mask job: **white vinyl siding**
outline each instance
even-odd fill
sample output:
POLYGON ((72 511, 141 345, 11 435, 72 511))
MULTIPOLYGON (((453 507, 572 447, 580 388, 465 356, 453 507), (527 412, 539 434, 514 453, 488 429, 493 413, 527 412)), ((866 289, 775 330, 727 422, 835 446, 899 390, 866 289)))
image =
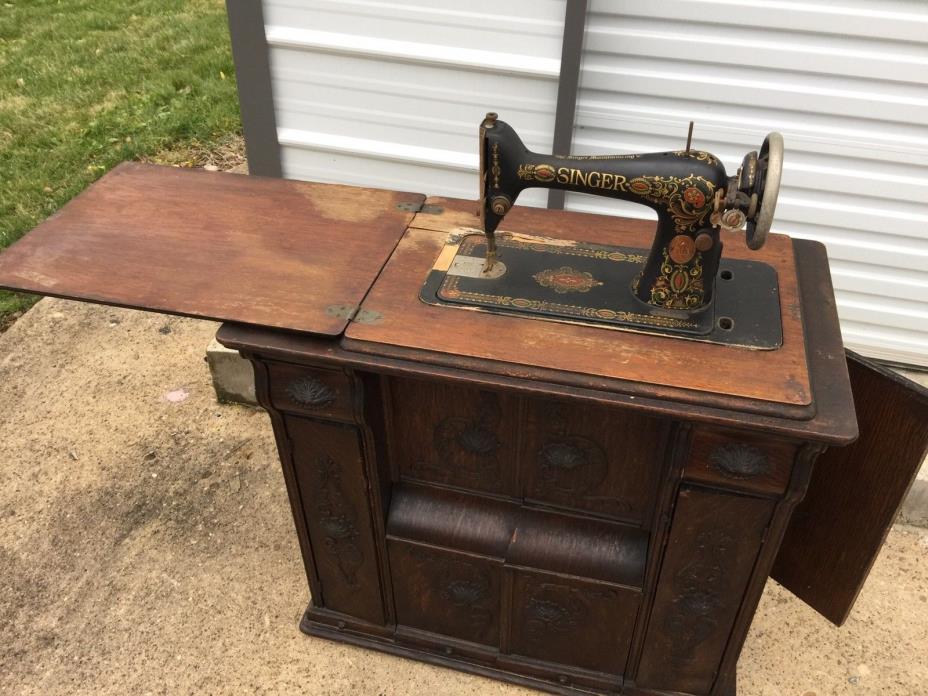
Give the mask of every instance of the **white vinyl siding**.
MULTIPOLYGON (((922 0, 879 2, 856 0, 709 0, 673 1, 591 0, 582 64, 574 145, 577 154, 674 150, 684 145, 688 120, 695 121, 694 146, 718 154, 732 173, 748 150, 758 149, 766 132, 778 130, 784 134, 786 149, 783 183, 773 230, 827 244, 845 343, 869 356, 928 366, 928 4, 922 0)), ((652 217, 648 209, 577 195, 567 197, 569 209, 652 217)))
MULTIPOLYGON (((283 172, 286 177, 378 187, 473 199, 477 198, 477 128, 484 115, 491 107, 518 124, 530 147, 548 151, 552 144, 565 0, 522 0, 506 3, 479 0, 463 3, 453 0, 393 2, 370 0, 265 0, 264 9, 283 172)), ((535 191, 524 201, 545 204, 543 192, 535 191)))

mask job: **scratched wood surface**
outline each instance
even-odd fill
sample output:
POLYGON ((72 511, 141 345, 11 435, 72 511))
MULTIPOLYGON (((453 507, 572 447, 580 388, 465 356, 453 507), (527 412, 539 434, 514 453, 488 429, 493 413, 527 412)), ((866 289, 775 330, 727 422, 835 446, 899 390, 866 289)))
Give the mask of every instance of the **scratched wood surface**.
POLYGON ((112 171, 0 255, 0 287, 43 294, 204 318, 226 320, 328 335, 339 335, 347 322, 346 313, 330 309, 334 306, 357 307, 414 214, 397 208, 398 203, 421 203, 422 195, 127 163, 112 171))
MULTIPOLYGON (((793 248, 790 238, 773 234, 762 251, 750 252, 740 235, 723 236, 727 257, 762 261, 776 268, 779 279, 784 341, 780 350, 757 351, 643 334, 427 305, 418 300, 419 290, 450 232, 480 229, 473 201, 430 197, 426 204, 442 207, 442 214, 419 214, 362 305, 382 317, 375 323, 353 323, 347 328, 345 346, 353 350, 398 356, 397 347, 449 355, 489 359, 520 365, 678 388, 706 394, 748 398, 797 408, 812 404, 793 248)), ((564 239, 647 248, 653 239, 653 223, 622 218, 517 207, 506 218, 500 230, 564 239)))

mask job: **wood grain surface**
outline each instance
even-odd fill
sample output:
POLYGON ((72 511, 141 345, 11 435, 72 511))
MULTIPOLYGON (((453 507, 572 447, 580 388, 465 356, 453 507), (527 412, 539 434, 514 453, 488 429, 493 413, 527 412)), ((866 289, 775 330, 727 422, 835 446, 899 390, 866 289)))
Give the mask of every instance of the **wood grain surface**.
POLYGON ((775 507, 774 501, 746 497, 687 485, 681 488, 674 515, 636 680, 638 687, 696 694, 708 694, 714 681, 762 542, 763 533, 775 507))
MULTIPOLYGON (((774 234, 760 252, 750 252, 736 235, 723 236, 728 257, 764 261, 775 268, 779 276, 784 345, 775 351, 757 351, 643 334, 427 305, 418 300, 419 290, 440 252, 449 233, 478 228, 474 201, 430 197, 426 204, 442 208, 442 214, 418 214, 362 306, 381 315, 377 323, 352 323, 346 332, 346 348, 378 354, 384 346, 396 358, 396 347, 492 360, 524 366, 680 388, 708 394, 749 398, 790 406, 809 406, 812 401, 793 248, 790 238, 774 234)), ((648 248, 654 235, 652 222, 540 209, 516 208, 506 217, 504 231, 599 243, 648 248)))
POLYGON ((407 349, 390 350, 381 343, 375 346, 379 354, 370 353, 371 344, 343 339, 340 343, 314 336, 245 325, 224 324, 216 336, 223 345, 248 352, 257 351, 282 360, 302 362, 310 359, 319 364, 354 368, 405 377, 427 378, 468 384, 480 388, 499 388, 527 395, 576 399, 582 403, 632 406, 640 413, 696 421, 718 426, 739 428, 800 440, 808 440, 842 446, 854 441, 859 435, 825 246, 811 240, 793 240, 805 325, 805 332, 814 404, 803 409, 773 403, 615 379, 597 378, 535 367, 407 349), (369 352, 350 350, 353 343, 369 352))
POLYGON ((0 255, 0 287, 55 296, 203 318, 226 320, 328 335, 340 334, 349 319, 329 309, 333 306, 357 307, 414 214, 397 208, 398 203, 420 204, 422 195, 128 163, 120 165, 0 255))
POLYGON ((848 353, 848 363, 861 437, 849 447, 829 449, 817 460, 806 497, 794 512, 771 574, 776 580, 834 623, 840 625, 846 620, 928 450, 928 389, 852 353, 848 353))

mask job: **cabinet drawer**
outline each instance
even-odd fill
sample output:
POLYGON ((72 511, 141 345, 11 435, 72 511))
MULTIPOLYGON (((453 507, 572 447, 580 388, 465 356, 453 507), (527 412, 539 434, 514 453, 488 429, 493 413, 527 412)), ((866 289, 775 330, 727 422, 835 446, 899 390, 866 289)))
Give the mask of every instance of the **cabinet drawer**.
POLYGON ((402 479, 447 485, 465 489, 515 497, 514 480, 518 426, 516 418, 517 411, 515 398, 500 393, 452 385, 429 383, 412 380, 398 379, 390 381, 393 427, 391 450, 402 479))
POLYGON ((526 500, 641 523, 650 516, 658 478, 663 467, 667 428, 664 422, 622 409, 596 407, 553 401, 526 401, 524 434, 520 457, 520 473, 522 494, 526 500))
POLYGON ((722 430, 696 430, 693 435, 684 473, 685 479, 716 485, 722 487, 775 495, 783 493, 788 485, 797 446, 788 442, 755 437, 748 433, 722 430))
POLYGON ((478 556, 429 547, 401 540, 391 539, 387 542, 393 580, 397 624, 403 625, 480 644, 496 647, 499 643, 500 592, 502 561, 478 556))
POLYGON ((506 570, 512 574, 514 604, 512 613, 511 650, 513 654, 551 662, 562 663, 611 674, 623 674, 640 601, 640 592, 606 584, 521 569, 506 570))
POLYGON ((268 362, 268 366, 270 399, 274 407, 282 411, 303 415, 353 422, 355 418, 354 413, 354 391, 351 379, 348 375, 340 371, 282 363, 268 362))

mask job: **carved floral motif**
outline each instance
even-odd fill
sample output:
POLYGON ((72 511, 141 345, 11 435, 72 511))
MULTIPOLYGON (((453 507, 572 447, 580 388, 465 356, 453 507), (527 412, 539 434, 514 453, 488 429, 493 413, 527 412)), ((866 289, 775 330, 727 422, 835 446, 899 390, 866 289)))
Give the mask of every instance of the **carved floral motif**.
POLYGON ((334 389, 314 376, 306 376, 292 381, 286 388, 286 393, 297 403, 306 408, 320 408, 333 402, 337 396, 334 389))
POLYGON ((771 467, 769 459, 766 454, 756 447, 743 443, 726 443, 715 448, 710 455, 709 461, 722 475, 734 479, 748 479, 768 474, 771 467))
POLYGON ((526 586, 522 604, 523 624, 525 628, 525 637, 530 642, 539 642, 549 640, 556 635, 577 632, 580 636, 588 621, 593 620, 591 613, 591 605, 596 601, 616 599, 615 590, 584 588, 552 582, 529 581, 526 586))
POLYGON ((531 480, 529 494, 537 499, 573 506, 580 505, 592 505, 601 511, 619 515, 629 511, 628 502, 613 495, 604 495, 602 487, 609 474, 609 460, 604 447, 592 438, 574 434, 569 418, 562 404, 550 402, 545 405, 540 419, 546 426, 547 436, 534 455, 534 475, 531 480))
POLYGON ((523 608, 525 619, 526 638, 533 642, 541 641, 552 634, 569 632, 577 630, 584 615, 584 605, 574 593, 574 588, 553 583, 541 583, 534 586, 526 593, 523 608))
POLYGON ((695 658, 694 650, 715 631, 719 623, 719 610, 725 598, 728 584, 725 568, 733 543, 732 537, 722 530, 708 530, 700 533, 696 538, 692 560, 675 574, 672 580, 674 595, 672 606, 665 623, 667 634, 672 637, 670 644, 670 659, 675 662, 686 662, 695 658))
POLYGON ((607 458, 602 448, 591 440, 577 436, 566 436, 560 439, 550 441, 541 447, 537 456, 538 476, 536 487, 542 490, 549 490, 562 494, 584 496, 593 492, 604 480, 608 471, 607 458))
POLYGON ((343 491, 341 480, 341 467, 335 460, 325 454, 316 459, 315 468, 317 483, 315 494, 315 508, 319 524, 324 533, 323 548, 334 559, 345 582, 350 587, 355 588, 359 586, 357 574, 364 562, 364 556, 358 544, 359 535, 356 513, 343 491))
POLYGON ((488 571, 475 564, 418 548, 412 548, 411 555, 420 569, 430 579, 432 586, 438 589, 441 599, 461 611, 473 630, 481 633, 491 627, 496 599, 493 595, 490 575, 488 571))
POLYGON ((433 429, 434 462, 416 461, 411 468, 433 480, 446 481, 473 485, 483 483, 498 475, 500 466, 497 452, 503 446, 498 434, 501 417, 501 411, 496 394, 484 391, 480 396, 479 406, 473 416, 450 416, 439 420, 433 429))

